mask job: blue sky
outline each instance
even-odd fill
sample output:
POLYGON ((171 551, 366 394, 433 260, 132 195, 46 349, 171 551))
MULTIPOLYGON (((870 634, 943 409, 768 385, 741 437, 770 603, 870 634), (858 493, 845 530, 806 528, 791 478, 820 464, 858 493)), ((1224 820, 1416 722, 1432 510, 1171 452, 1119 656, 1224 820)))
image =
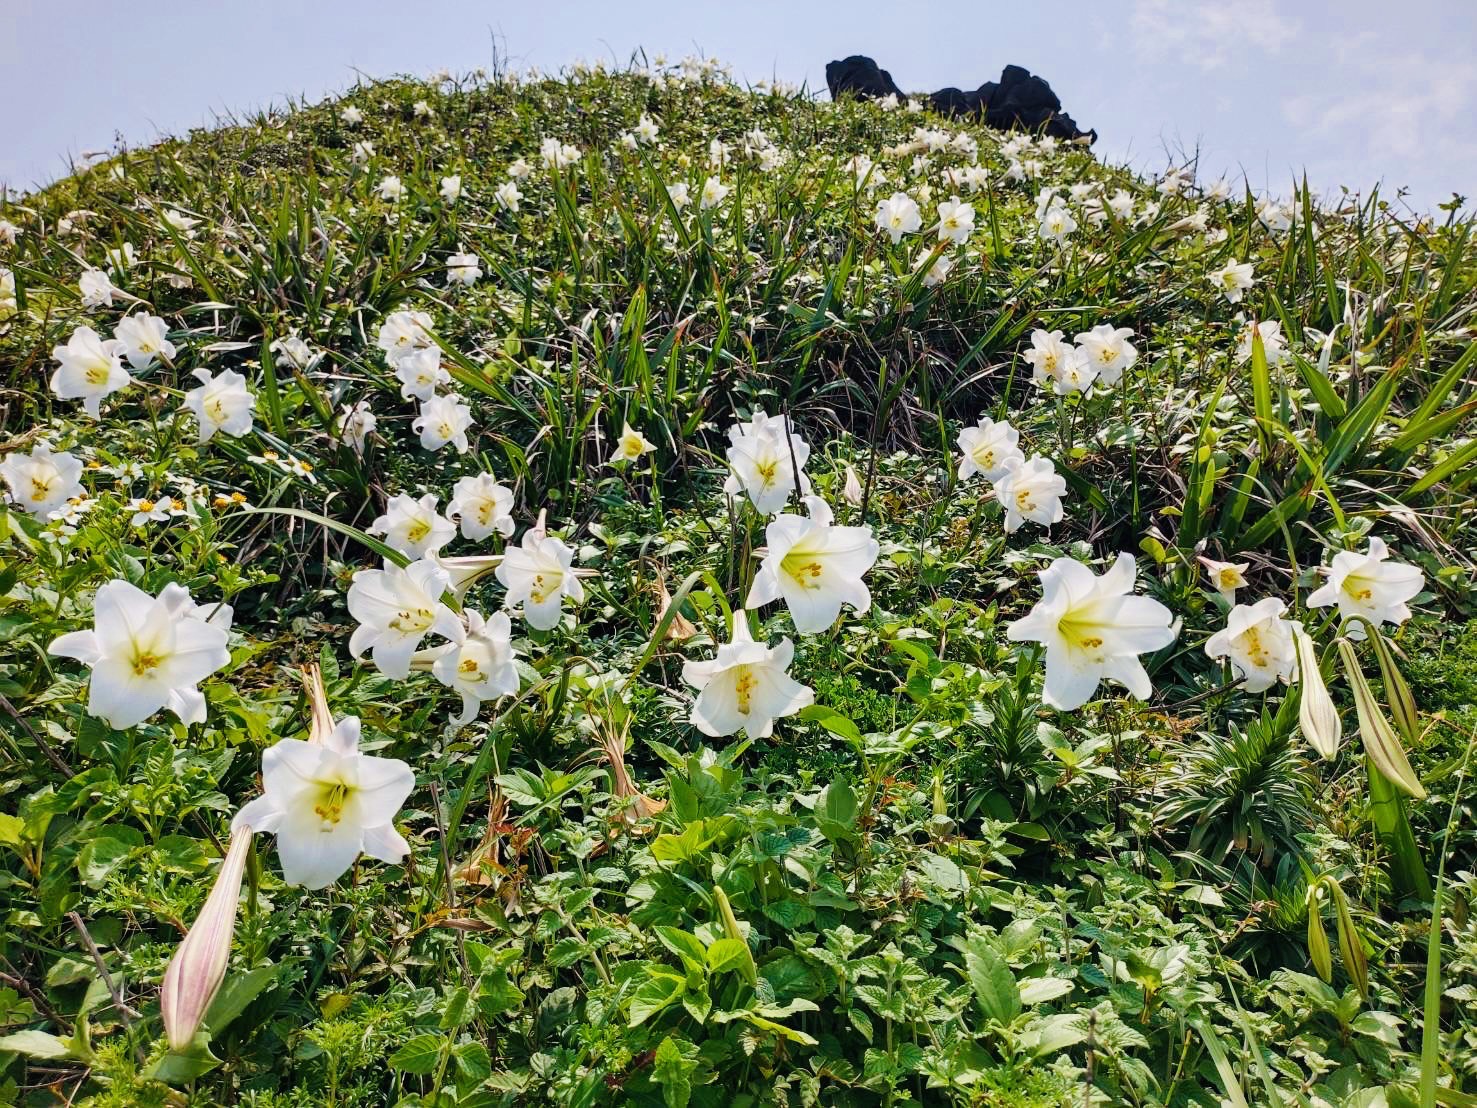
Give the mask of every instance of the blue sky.
POLYGON ((927 91, 947 84, 971 88, 1016 62, 1048 78, 1079 123, 1099 130, 1099 155, 1153 169, 1165 165, 1167 151, 1201 151, 1202 178, 1245 173, 1254 187, 1281 191, 1303 167, 1317 188, 1409 185, 1411 205, 1428 209, 1460 190, 1477 197, 1477 3, 1461 0, 1170 0, 912 3, 836 2, 665 3, 652 0, 505 2, 501 0, 129 0, 0 0, 0 70, 8 77, 9 109, 0 115, 0 181, 23 189, 65 173, 68 154, 110 149, 117 135, 133 145, 292 96, 319 97, 366 77, 489 65, 496 49, 515 64, 553 69, 580 58, 624 61, 637 46, 674 57, 697 51, 730 62, 745 79, 775 76, 824 89, 825 61, 856 52, 875 56, 905 89, 927 91))

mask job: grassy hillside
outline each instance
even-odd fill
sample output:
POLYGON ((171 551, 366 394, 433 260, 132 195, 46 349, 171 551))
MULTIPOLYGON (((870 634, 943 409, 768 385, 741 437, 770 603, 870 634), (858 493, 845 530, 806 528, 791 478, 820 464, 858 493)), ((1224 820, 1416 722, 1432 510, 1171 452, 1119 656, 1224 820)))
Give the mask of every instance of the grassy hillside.
POLYGON ((1468 757, 1477 727, 1474 223, 1457 209, 1419 216, 1371 195, 1259 197, 1180 167, 1146 180, 1073 148, 873 103, 819 103, 693 62, 614 73, 364 85, 350 95, 128 152, 0 209, 0 694, 0 1103, 250 1105, 1416 1105, 1477 1103, 1477 842, 1468 757))

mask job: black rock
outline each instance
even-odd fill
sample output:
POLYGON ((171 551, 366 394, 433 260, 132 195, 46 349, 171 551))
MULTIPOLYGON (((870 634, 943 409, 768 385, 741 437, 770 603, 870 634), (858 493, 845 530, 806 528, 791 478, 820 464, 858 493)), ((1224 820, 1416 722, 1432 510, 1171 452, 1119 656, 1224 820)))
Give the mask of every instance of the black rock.
MULTIPOLYGON (((1096 142, 1096 130, 1082 131, 1071 117, 1063 112, 1061 102, 1045 80, 1018 66, 1007 64, 998 82, 986 82, 973 92, 947 87, 925 97, 936 112, 950 116, 982 118, 989 126, 1003 130, 1022 130, 1050 135, 1062 140, 1096 142)), ((890 74, 869 57, 857 55, 828 63, 825 71, 832 99, 848 94, 867 99, 878 99, 891 95, 905 99, 890 74)))

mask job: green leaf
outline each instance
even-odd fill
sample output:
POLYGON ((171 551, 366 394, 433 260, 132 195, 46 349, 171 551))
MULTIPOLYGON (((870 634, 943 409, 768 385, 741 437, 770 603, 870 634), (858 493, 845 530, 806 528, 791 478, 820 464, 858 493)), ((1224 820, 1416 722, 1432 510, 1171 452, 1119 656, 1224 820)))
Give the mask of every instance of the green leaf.
POLYGON ((30 1057, 47 1060, 54 1060, 68 1057, 70 1050, 67 1041, 53 1034, 38 1030, 24 1030, 0 1036, 0 1051, 20 1053, 30 1057))
POLYGON ((440 1064, 442 1050, 446 1041, 443 1035, 428 1032, 414 1036, 393 1053, 389 1059, 390 1068, 418 1075, 425 1075, 434 1072, 440 1064))
POLYGON ((724 937, 717 940, 707 949, 706 956, 708 974, 717 974, 736 969, 747 976, 747 967, 752 965, 752 955, 746 943, 741 940, 724 937))
POLYGON ((814 811, 818 830, 829 840, 840 841, 855 838, 855 828, 859 813, 859 804, 855 793, 847 781, 842 779, 830 783, 821 792, 817 800, 814 811))
POLYGON ((281 969, 279 965, 269 964, 241 973, 230 973, 226 977, 220 991, 213 1000, 204 1018, 204 1025, 210 1029, 212 1035, 217 1035, 239 1016, 243 1010, 276 980, 281 969))
POLYGON ((653 974, 634 991, 629 1009, 629 1022, 632 1027, 638 1026, 670 1005, 680 996, 685 987, 685 978, 672 974, 663 972, 653 974))
POLYGON ((215 1056, 210 1049, 208 1032, 200 1031, 184 1051, 170 1051, 145 1070, 145 1076, 152 1079, 174 1085, 188 1084, 220 1065, 222 1060, 215 1056))
POLYGON ((691 1096, 691 1077, 697 1066, 698 1050, 693 1044, 668 1036, 658 1046, 654 1054, 652 1066, 652 1079, 662 1087, 663 1097, 667 1108, 686 1108, 691 1096))
POLYGON ((981 939, 971 939, 965 947, 966 974, 981 1009, 987 1017, 1002 1023, 1009 1023, 1021 1012, 1021 995, 1010 967, 988 943, 981 939))

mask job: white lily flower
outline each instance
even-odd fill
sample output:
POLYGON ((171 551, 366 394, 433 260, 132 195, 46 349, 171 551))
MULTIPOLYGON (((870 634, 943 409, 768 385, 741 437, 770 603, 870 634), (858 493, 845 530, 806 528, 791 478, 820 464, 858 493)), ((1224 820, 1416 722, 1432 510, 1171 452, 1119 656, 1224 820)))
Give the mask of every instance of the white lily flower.
POLYGON ((1241 263, 1231 259, 1222 268, 1211 273, 1208 279, 1213 286, 1222 292, 1229 303, 1240 303, 1246 291, 1254 286, 1254 271, 1252 263, 1241 263))
POLYGON ((972 203, 962 202, 956 194, 950 200, 941 202, 938 207, 939 221, 936 228, 940 241, 948 241, 958 246, 967 242, 975 227, 975 211, 972 203))
POLYGON ((90 268, 83 271, 79 279, 79 289, 81 296, 81 303, 84 308, 111 307, 117 291, 108 273, 102 269, 90 268))
POLYGON ((514 181, 507 181, 495 188, 494 198, 500 206, 514 213, 518 212, 522 198, 522 194, 514 181))
POLYGON ((433 318, 424 311, 401 310, 391 313, 380 326, 377 335, 377 345, 384 352, 388 362, 395 365, 403 357, 417 350, 435 346, 430 333, 434 326, 433 318))
POLYGON ((385 513, 376 518, 368 529, 368 534, 384 536, 389 546, 413 559, 418 559, 437 552, 456 536, 456 526, 436 511, 438 499, 434 494, 428 493, 416 499, 402 493, 392 497, 387 504, 385 513))
POLYGON ((783 416, 769 417, 761 410, 756 410, 750 422, 737 424, 729 430, 730 444, 727 457, 731 473, 724 486, 727 495, 746 492, 757 511, 766 515, 779 511, 797 489, 802 497, 810 495, 811 485, 803 470, 810 453, 808 445, 798 433, 787 433, 787 420, 783 416))
POLYGON ((1077 334, 1076 339, 1096 379, 1109 386, 1116 385, 1125 371, 1133 366, 1138 358, 1137 351, 1128 339, 1133 333, 1130 327, 1115 328, 1110 324, 1101 324, 1089 331, 1077 334))
POLYGON ((458 520, 462 535, 469 540, 478 541, 486 538, 495 532, 506 538, 512 535, 515 525, 511 514, 514 498, 513 491, 498 483, 490 473, 459 478, 453 488, 447 511, 448 517, 458 520))
POLYGON ((994 484, 993 493, 1005 509, 1004 529, 1007 534, 1015 532, 1026 520, 1048 527, 1064 518, 1064 508, 1061 499, 1067 488, 1065 479, 1058 474, 1051 460, 1034 454, 1029 460, 1007 459, 1005 472, 994 484))
POLYGON ((1237 589, 1247 586, 1246 572, 1249 568, 1249 563, 1243 562, 1239 563, 1221 562, 1201 556, 1198 559, 1205 568, 1213 588, 1229 603, 1234 604, 1237 589))
POLYGON ((50 388, 61 399, 82 399, 84 409, 93 417, 99 417, 101 400, 130 385, 134 379, 121 364, 122 344, 115 340, 104 340, 91 327, 79 326, 74 330, 67 343, 53 347, 52 355, 59 363, 50 380, 50 388))
POLYGON ((1239 335, 1236 356, 1237 363, 1247 362, 1252 358, 1254 334, 1260 336, 1268 367, 1274 367, 1282 363, 1286 358, 1286 343, 1281 331, 1281 322, 1277 320, 1268 320, 1257 322, 1247 320, 1239 335))
POLYGON ((412 661, 412 668, 429 668, 438 681, 459 694, 462 699, 462 711, 452 722, 463 727, 476 716, 482 702, 506 695, 517 695, 520 682, 511 644, 511 622, 506 612, 495 612, 487 621, 476 611, 469 609, 463 612, 467 625, 451 642, 417 654, 412 661))
POLYGON ((368 437, 373 433, 377 424, 377 417, 370 408, 367 400, 361 400, 345 404, 341 409, 336 422, 338 433, 341 440, 352 448, 356 454, 362 454, 368 437))
POLYGON ((414 773, 404 761, 359 754, 361 721, 352 715, 341 720, 317 742, 283 739, 262 753, 263 795, 244 805, 232 822, 233 833, 248 828, 259 833, 275 833, 284 882, 314 890, 328 887, 347 871, 361 853, 391 863, 400 862, 410 850, 392 821, 414 787, 414 773))
POLYGON ((160 356, 166 359, 173 359, 177 349, 167 338, 167 325, 163 319, 141 311, 120 320, 114 331, 114 337, 134 371, 141 371, 150 368, 160 356))
POLYGON ((207 442, 219 431, 238 438, 252 431, 256 399, 248 388, 245 377, 235 371, 227 370, 213 376, 208 369, 198 368, 191 375, 202 382, 200 386, 185 393, 184 406, 194 414, 198 427, 198 442, 202 444, 207 442))
POLYGON ((958 478, 962 481, 978 473, 991 482, 999 480, 1008 471, 1011 461, 1024 462, 1025 458, 1018 446, 1019 432, 1006 421, 996 421, 983 414, 976 426, 963 428, 959 434, 957 443, 962 455, 958 470, 958 478))
POLYGON ((889 197, 878 202, 875 215, 876 226, 887 233, 892 243, 897 244, 905 234, 917 232, 921 226, 921 215, 917 202, 904 192, 896 192, 889 197))
POLYGON ((1042 215, 1037 235, 1043 240, 1052 242, 1059 245, 1064 243, 1077 228, 1077 223, 1068 210, 1063 207, 1053 205, 1042 215))
POLYGON ((1101 681, 1109 680, 1124 686, 1134 698, 1145 699, 1152 693, 1152 683, 1137 655, 1164 648, 1177 638, 1169 610, 1151 598, 1132 595, 1137 569, 1132 555, 1123 552, 1102 576, 1097 576, 1086 566, 1070 558, 1057 558, 1040 575, 1044 596, 1026 616, 1006 626, 1008 640, 1040 642, 1046 647, 1046 672, 1042 701, 1061 711, 1073 710, 1090 701, 1101 681))
POLYGON ((679 211, 690 204, 690 192, 689 185, 685 182, 679 182, 665 186, 672 203, 679 211))
MULTIPOLYGON (((1307 605, 1314 608, 1336 604, 1344 620, 1360 615, 1376 626, 1386 622, 1398 626, 1412 616, 1407 603, 1424 588, 1424 574, 1418 567, 1389 560, 1389 549, 1382 539, 1370 536, 1367 554, 1341 550, 1333 558, 1326 583, 1307 598, 1307 605)), ((1363 623, 1349 623, 1344 632, 1349 639, 1360 640, 1367 634, 1363 623)))
POLYGON ((483 274, 477 254, 462 252, 449 255, 447 261, 447 272, 448 284, 460 284, 464 286, 472 286, 483 274))
POLYGON ((1066 359, 1061 367, 1053 385, 1054 391, 1059 397, 1088 391, 1096 380, 1096 372, 1084 350, 1075 347, 1068 350, 1066 359))
POLYGON ((548 535, 540 526, 525 532, 520 546, 508 548, 496 569, 496 577, 506 590, 505 605, 511 609, 521 605, 523 618, 535 629, 549 631, 558 625, 562 612, 562 602, 566 596, 576 605, 584 601, 584 589, 573 567, 574 551, 559 539, 548 535))
POLYGON ((450 205, 456 203, 462 195, 462 181, 460 174, 441 177, 439 192, 443 200, 450 205))
POLYGON ((1297 653, 1291 623, 1283 618, 1287 606, 1279 598, 1265 598, 1253 605, 1235 605, 1228 614, 1226 627, 1209 638, 1204 648, 1207 655, 1214 659, 1227 658, 1237 676, 1243 679, 1243 688, 1250 693, 1263 692, 1280 681, 1290 683, 1297 671, 1297 653))
POLYGON ((767 550, 744 606, 753 609, 784 597, 797 632, 805 635, 824 631, 836 621, 844 604, 863 614, 872 606, 870 592, 862 578, 876 561, 881 549, 869 526, 836 527, 831 510, 819 497, 805 497, 809 518, 787 514, 779 515, 766 529, 767 550))
POLYGON ((744 612, 734 613, 731 642, 718 647, 715 659, 708 661, 687 661, 681 674, 686 682, 700 692, 691 711, 691 722, 704 734, 714 737, 728 736, 742 730, 751 739, 771 736, 775 720, 791 715, 814 703, 814 691, 789 677, 788 670, 793 658, 793 643, 785 637, 773 648, 752 639, 744 612))
POLYGON ((638 461, 642 456, 657 449, 642 433, 632 428, 629 423, 625 422, 615 450, 606 464, 613 465, 638 461))
POLYGON ((723 201, 730 191, 730 187, 723 184, 717 176, 709 176, 706 180, 701 191, 699 206, 701 210, 709 210, 715 207, 723 201))
POLYGON ((346 599, 348 611, 360 623, 351 636, 349 648, 356 660, 369 650, 377 667, 386 677, 403 681, 410 673, 410 659, 430 631, 452 639, 462 627, 454 612, 440 599, 450 586, 446 574, 434 559, 423 559, 403 568, 387 562, 383 569, 360 570, 354 574, 346 599))
POLYGON ((8 455, 0 463, 0 473, 9 489, 12 500, 28 513, 43 520, 76 497, 85 496, 85 491, 79 479, 83 466, 82 460, 67 452, 54 453, 44 444, 37 444, 28 455, 15 452, 8 455))
POLYGON ((375 188, 375 192, 384 200, 388 202, 394 202, 403 198, 406 190, 400 177, 393 175, 386 175, 375 188))
POLYGON ((1021 356, 1032 366, 1034 380, 1038 385, 1055 389, 1063 372, 1071 358, 1072 348, 1063 341, 1063 332, 1059 330, 1048 331, 1036 328, 1031 335, 1032 347, 1021 356))
POLYGON ((220 604, 214 618, 207 607, 194 605, 186 588, 170 583, 155 598, 120 578, 102 585, 94 596, 94 629, 68 633, 54 639, 47 650, 53 655, 75 659, 90 667, 88 712, 120 731, 135 726, 166 707, 187 724, 206 720, 206 701, 196 685, 230 661, 227 647, 230 607, 220 604))
POLYGON ((403 399, 425 402, 432 399, 438 387, 449 384, 451 380, 450 374, 442 365, 440 348, 429 346, 409 351, 400 357, 394 364, 395 377, 401 382, 401 395, 403 399))
POLYGON ((474 422, 469 405, 453 394, 435 396, 423 403, 419 414, 412 423, 413 429, 419 433, 422 447, 430 451, 438 450, 449 443, 455 446, 459 454, 465 454, 470 448, 467 432, 474 422))

